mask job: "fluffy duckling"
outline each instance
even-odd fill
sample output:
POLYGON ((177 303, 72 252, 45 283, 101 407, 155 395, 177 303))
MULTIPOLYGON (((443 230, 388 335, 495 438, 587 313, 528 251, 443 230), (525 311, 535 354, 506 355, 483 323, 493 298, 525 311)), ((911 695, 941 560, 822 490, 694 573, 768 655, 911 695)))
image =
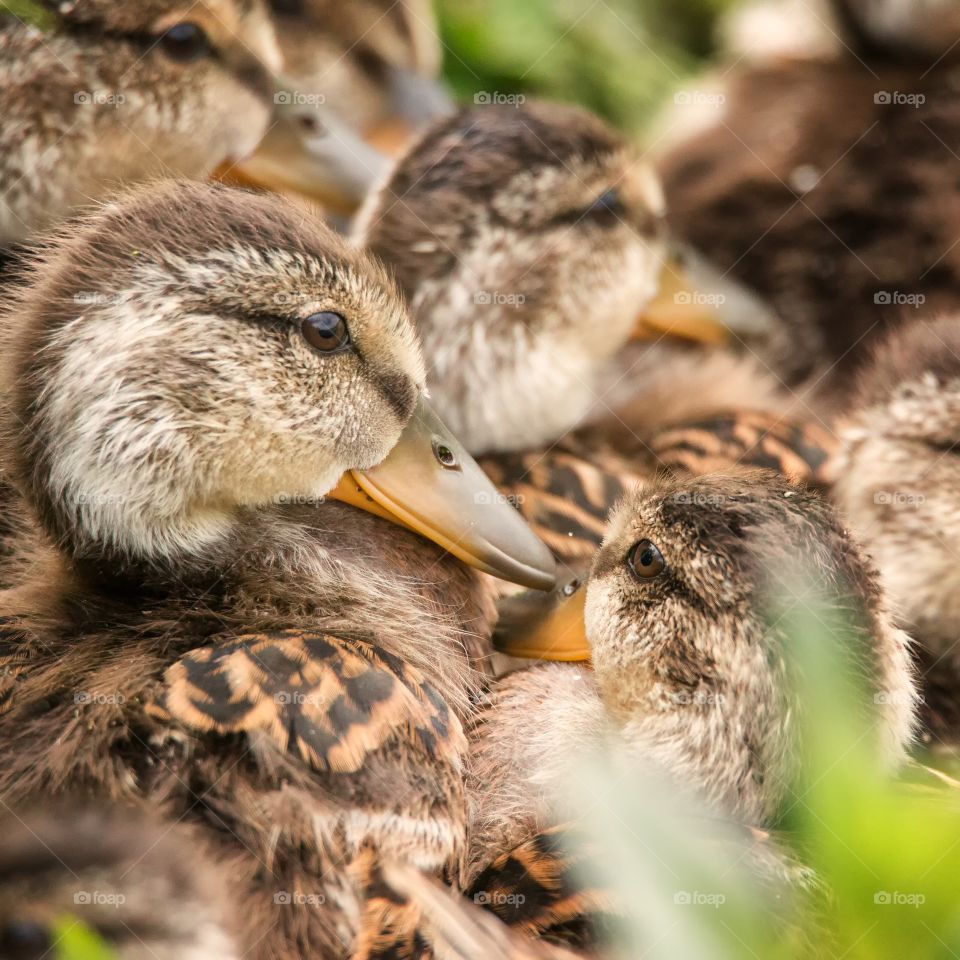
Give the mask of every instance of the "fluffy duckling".
POLYGON ((235 921, 226 898, 227 881, 223 873, 203 856, 195 829, 162 823, 142 813, 72 805, 68 808, 6 814, 2 826, 4 840, 0 853, 0 955, 6 960, 80 959, 84 957, 129 960, 237 960, 244 954, 231 936, 235 921))
MULTIPOLYGON (((826 405, 848 394, 853 372, 869 353, 865 348, 891 326, 953 306, 960 283, 960 255, 954 245, 960 222, 960 204, 955 190, 957 163, 948 145, 957 142, 960 114, 954 79, 960 29, 954 4, 936 1, 835 0, 845 44, 833 55, 741 65, 728 71, 708 110, 709 122, 671 146, 659 160, 672 229, 718 268, 759 294, 781 321, 765 350, 765 361, 791 384, 811 378, 826 405)), ((686 110, 705 112, 694 104, 673 111, 682 127, 686 110)))
POLYGON ((554 584, 553 560, 423 401, 424 366, 411 321, 382 269, 324 227, 275 198, 189 183, 170 183, 101 208, 42 255, 9 310, 7 442, 17 481, 50 546, 40 551, 33 577, 2 596, 5 633, 0 741, 0 790, 10 804, 79 789, 114 801, 148 801, 169 817, 198 822, 217 854, 230 861, 230 896, 240 906, 247 955, 268 960, 298 955, 346 956, 369 930, 357 892, 364 856, 381 851, 435 872, 458 860, 464 844, 463 723, 478 689, 493 613, 491 582, 466 564, 544 589, 554 584))
POLYGON ((267 128, 273 104, 273 77, 282 63, 267 11, 261 4, 214 0, 186 8, 168 0, 157 0, 131 5, 99 0, 77 0, 68 4, 38 3, 51 20, 42 28, 5 15, 0 22, 0 85, 3 101, 0 129, 0 246, 22 240, 65 218, 72 210, 104 195, 119 182, 148 180, 167 173, 204 179, 224 160, 238 160, 253 152, 267 128))
POLYGON ((430 128, 362 209, 357 226, 358 240, 390 266, 411 306, 429 363, 428 384, 438 409, 472 453, 525 450, 556 439, 588 414, 612 369, 612 361, 637 328, 645 307, 656 297, 667 248, 661 191, 655 178, 628 144, 593 115, 573 106, 539 103, 516 107, 465 108, 430 128))
MULTIPOLYGON (((317 193, 350 194, 354 206, 360 189, 340 176, 330 155, 314 152, 287 131, 301 119, 286 116, 297 105, 275 103, 283 61, 268 11, 261 0, 208 0, 188 6, 165 0, 120 4, 107 0, 31 0, 17 8, 36 12, 29 24, 6 12, 0 18, 0 249, 25 240, 126 183, 148 181, 164 175, 204 179, 224 164, 238 164, 254 152, 268 128, 276 128, 258 159, 257 172, 275 170, 281 160, 296 173, 299 185, 313 181, 317 193)), ((353 157, 355 144, 340 130, 336 133, 337 151, 353 157)))
POLYGON ((559 104, 535 103, 522 107, 470 108, 434 125, 404 157, 361 213, 357 237, 392 268, 412 307, 431 365, 427 377, 435 403, 473 453, 488 453, 481 463, 560 558, 571 562, 591 557, 603 536, 609 511, 630 483, 661 468, 701 472, 740 463, 772 467, 809 479, 815 477, 830 441, 823 431, 783 419, 784 403, 773 383, 753 364, 721 348, 724 318, 703 309, 665 262, 669 246, 658 183, 636 153, 619 135, 584 110, 559 104))
POLYGON ((917 640, 925 688, 923 714, 931 734, 939 740, 955 743, 960 727, 960 701, 956 695, 960 664, 957 645, 960 634, 960 578, 957 573, 956 544, 960 542, 960 469, 957 458, 960 439, 960 337, 955 316, 949 315, 889 334, 862 373, 855 411, 847 416, 839 430, 840 448, 828 465, 834 498, 879 568, 884 583, 908 632, 917 640))
POLYGON ((558 797, 572 754, 587 753, 611 736, 626 756, 658 767, 682 790, 694 790, 718 812, 756 826, 775 824, 791 796, 801 750, 798 723, 804 707, 791 692, 791 665, 784 648, 787 638, 767 605, 773 589, 780 595, 791 585, 778 582, 804 558, 817 573, 817 603, 850 621, 858 671, 872 684, 866 699, 875 706, 878 750, 891 765, 903 760, 913 730, 914 684, 907 637, 894 623, 876 577, 825 501, 773 474, 749 474, 660 481, 633 492, 613 514, 609 535, 594 563, 589 582, 538 631, 517 631, 498 646, 507 653, 558 660, 592 659, 592 670, 576 664, 545 664, 507 675, 493 688, 471 731, 473 826, 470 861, 475 870, 530 839, 552 824, 551 797, 558 797))
POLYGON ((285 65, 285 75, 301 92, 321 94, 330 111, 381 146, 403 145, 405 134, 453 108, 439 81, 442 53, 436 20, 430 0, 356 0, 348 5, 330 0, 269 0, 285 65))

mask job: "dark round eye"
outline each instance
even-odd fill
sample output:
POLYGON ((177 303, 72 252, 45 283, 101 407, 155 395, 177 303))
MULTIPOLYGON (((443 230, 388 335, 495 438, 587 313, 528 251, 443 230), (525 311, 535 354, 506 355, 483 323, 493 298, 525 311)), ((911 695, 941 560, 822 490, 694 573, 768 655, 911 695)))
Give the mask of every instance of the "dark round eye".
POLYGON ((564 597, 571 597, 578 591, 581 585, 580 579, 575 578, 564 585, 561 589, 561 591, 564 597))
POLYGON ((454 450, 442 442, 437 440, 433 444, 434 453, 439 463, 447 469, 459 469, 460 465, 459 461, 454 450))
POLYGON ((619 190, 615 188, 610 188, 598 196, 586 209, 585 213, 589 218, 613 222, 626 216, 626 209, 619 190))
POLYGON ((637 578, 647 580, 655 578, 663 572, 666 566, 665 561, 658 547, 648 539, 643 539, 633 546, 627 558, 628 564, 632 572, 637 578))
POLYGON ((196 24, 191 22, 181 22, 170 27, 160 37, 160 45, 166 55, 171 59, 180 63, 192 63, 212 54, 213 48, 204 30, 196 24))
POLYGON ((312 315, 303 320, 301 327, 302 334, 310 346, 319 352, 329 354, 345 351, 350 348, 352 342, 345 319, 339 314, 332 312, 321 312, 312 315))
POLYGON ((15 920, 7 923, 0 930, 0 955, 7 960, 39 960, 50 953, 53 943, 50 930, 42 924, 27 920, 15 920))

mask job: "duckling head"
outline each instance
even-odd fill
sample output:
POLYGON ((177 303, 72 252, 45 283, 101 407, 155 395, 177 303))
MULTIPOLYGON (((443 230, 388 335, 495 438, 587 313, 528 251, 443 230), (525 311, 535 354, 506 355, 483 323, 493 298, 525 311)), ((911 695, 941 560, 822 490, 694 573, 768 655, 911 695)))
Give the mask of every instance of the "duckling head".
POLYGON ((451 109, 450 101, 439 83, 441 50, 435 17, 429 0, 353 0, 349 5, 335 0, 268 0, 284 59, 284 74, 302 93, 322 95, 326 105, 337 115, 386 148, 416 128, 451 109))
POLYGON ((584 597, 580 590, 585 636, 564 623, 567 633, 540 631, 537 650, 527 637, 499 644, 504 651, 565 660, 591 659, 607 715, 641 757, 662 767, 724 812, 756 822, 774 822, 796 784, 803 708, 796 693, 796 662, 789 654, 789 636, 781 624, 792 600, 814 606, 826 622, 842 624, 838 634, 852 644, 857 674, 869 680, 881 759, 894 763, 902 759, 912 734, 915 700, 907 637, 893 625, 875 576, 824 500, 772 474, 746 473, 687 481, 660 480, 628 496, 611 517, 610 532, 595 561, 584 597), (803 579, 812 570, 816 581, 803 579))
POLYGON ((796 723, 803 706, 796 702, 788 638, 770 601, 792 595, 841 618, 857 646, 858 674, 871 679, 880 744, 891 761, 901 760, 912 730, 912 676, 905 636, 892 625, 876 580, 824 500, 767 474, 708 478, 688 483, 665 482, 628 499, 612 517, 611 534, 597 558, 586 597, 586 623, 599 685, 609 712, 645 753, 695 784, 718 806, 761 823, 774 820, 794 782, 798 752, 796 723), (816 578, 816 587, 807 594, 797 557, 816 578))
POLYGON ((359 238, 392 268, 413 310, 430 364, 427 378, 438 409, 472 453, 527 448, 555 438, 577 423, 594 403, 606 364, 632 335, 644 308, 658 292, 666 245, 662 219, 663 203, 658 182, 629 145, 591 114, 571 106, 539 103, 468 108, 433 126, 398 164, 384 186, 369 199, 358 220, 359 238))
POLYGON ((0 182, 4 187, 0 215, 0 245, 16 242, 57 222, 74 209, 115 190, 117 183, 143 181, 167 174, 203 179, 222 163, 239 160, 254 151, 268 127, 274 107, 275 74, 283 65, 269 14, 260 0, 203 0, 194 4, 152 0, 128 4, 99 0, 35 1, 51 11, 52 27, 48 33, 15 22, 0 34, 5 60, 0 66, 4 127, 0 134, 0 182))
POLYGON ((214 567, 230 534, 259 507, 309 509, 329 494, 427 537, 469 565, 528 586, 550 589, 556 576, 552 556, 424 401, 424 364, 412 323, 391 280, 376 263, 284 200, 211 185, 170 182, 103 207, 47 248, 9 312, 10 456, 28 498, 55 541, 76 561, 91 560, 108 573, 131 566, 181 570, 193 560, 214 567))
POLYGON ((385 272, 322 225, 294 212, 284 201, 212 185, 171 182, 102 207, 57 243, 33 266, 28 284, 8 314, 13 391, 9 422, 26 490, 55 539, 80 554, 98 544, 147 559, 199 549, 222 534, 236 510, 271 503, 313 502, 331 490, 345 472, 378 464, 396 443, 424 390, 424 365, 412 324, 385 272))
POLYGON ((960 541, 960 471, 957 442, 960 428, 960 340, 954 315, 927 321, 916 321, 892 333, 878 347, 872 361, 863 371, 857 402, 840 429, 840 448, 828 465, 834 499, 841 506, 856 535, 865 543, 909 631, 927 646, 935 658, 946 657, 949 664, 960 662, 955 646, 960 635, 960 580, 954 544, 960 541))

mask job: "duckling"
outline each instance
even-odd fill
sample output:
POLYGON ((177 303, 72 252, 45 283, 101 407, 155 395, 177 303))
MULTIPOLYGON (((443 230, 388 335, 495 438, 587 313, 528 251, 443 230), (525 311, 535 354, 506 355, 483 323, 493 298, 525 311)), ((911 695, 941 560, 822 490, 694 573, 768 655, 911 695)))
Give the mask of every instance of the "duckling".
MULTIPOLYGON (((240 164, 255 151, 271 125, 284 129, 293 122, 282 112, 273 118, 282 59, 268 11, 260 0, 204 0, 187 8, 167 0, 120 4, 104 0, 32 0, 16 7, 36 11, 29 24, 7 11, 0 15, 0 246, 6 249, 57 224, 84 205, 103 198, 120 184, 148 181, 167 175, 204 179, 223 164, 240 164)), ((280 157, 304 180, 333 181, 329 192, 357 193, 351 184, 336 178, 336 169, 326 154, 309 158, 309 148, 292 136, 274 135, 264 153, 277 166, 280 157)), ((352 156, 354 144, 339 134, 340 151, 352 156)))
POLYGON ((785 634, 765 605, 774 578, 787 577, 801 556, 817 569, 817 603, 850 622, 858 671, 873 685, 865 697, 875 711, 878 753, 891 766, 904 760, 913 732, 914 683, 907 636, 896 626, 876 576, 823 498, 770 473, 743 473, 684 480, 662 478, 632 492, 612 515, 609 536, 595 559, 586 589, 573 593, 539 631, 514 631, 497 645, 510 655, 573 661, 591 659, 592 670, 577 663, 541 665, 505 676, 491 691, 471 726, 472 870, 477 871, 552 825, 551 797, 558 797, 572 754, 587 753, 611 736, 630 759, 659 767, 681 792, 693 790, 718 813, 760 828, 776 824, 792 795, 800 752, 798 719, 804 707, 790 691, 791 665, 784 653, 785 634))
POLYGON ((279 43, 284 57, 285 75, 301 93, 320 95, 333 114, 384 149, 401 148, 411 132, 452 109, 452 102, 439 81, 442 53, 435 13, 429 0, 404 0, 389 3, 384 0, 359 0, 348 5, 327 0, 269 0, 279 43))
POLYGON ((168 182, 104 206, 46 248, 8 311, 6 443, 17 482, 49 545, 36 557, 34 575, 2 596, 4 632, 0 728, 0 792, 11 805, 78 790, 118 802, 147 802, 169 818, 197 823, 218 857, 229 861, 230 898, 241 907, 241 942, 254 958, 350 955, 364 924, 356 858, 379 852, 440 872, 460 856, 464 841, 463 724, 483 676, 493 613, 491 573, 547 590, 555 581, 552 558, 423 401, 424 365, 412 323, 384 271, 321 224, 277 198, 187 182, 168 182))
POLYGON ((637 328, 644 308, 655 299, 666 254, 662 199, 658 183, 627 143, 592 114, 572 106, 536 102, 519 109, 507 106, 465 108, 432 126, 361 209, 356 228, 356 240, 389 265, 411 306, 431 367, 428 381, 435 404, 467 447, 475 454, 525 450, 556 439, 587 415, 611 370, 611 361, 637 328), (602 329, 596 329, 592 317, 602 318, 602 329))
POLYGON ((558 556, 569 562, 591 557, 604 534, 609 510, 631 483, 663 466, 692 467, 691 446, 700 472, 739 462, 768 466, 776 460, 788 472, 813 478, 830 441, 823 431, 785 421, 786 403, 776 385, 753 363, 720 347, 726 317, 702 310, 670 265, 659 184, 631 147, 593 115, 572 106, 532 102, 522 107, 471 108, 433 125, 396 165, 384 185, 368 199, 357 224, 356 238, 391 267, 411 305, 431 363, 428 378, 434 403, 486 469, 558 556), (717 437, 710 451, 701 451, 706 433, 717 437))
POLYGON ((73 803, 69 806, 6 813, 2 825, 4 842, 0 851, 0 955, 7 960, 31 960, 90 957, 123 960, 238 960, 243 954, 231 933, 235 922, 225 896, 226 876, 203 855, 196 829, 159 822, 142 811, 113 809, 73 803))
POLYGON ((841 409, 870 346, 890 327, 952 308, 960 286, 960 260, 954 246, 960 216, 955 187, 958 165, 948 145, 957 141, 960 118, 954 78, 960 32, 953 3, 893 0, 833 0, 844 42, 834 56, 778 60, 730 68, 712 105, 712 122, 670 146, 659 159, 671 228, 716 267, 756 292, 781 320, 761 355, 790 385, 811 380, 825 410, 841 409))
POLYGON ((957 459, 960 436, 960 336, 954 314, 895 331, 882 341, 862 373, 856 405, 839 426, 840 447, 828 465, 834 499, 873 558, 905 627, 917 641, 924 688, 922 712, 927 734, 939 743, 955 744, 960 727, 960 698, 956 695, 960 672, 957 642, 960 637, 960 610, 955 545, 960 542, 960 470, 957 459))
POLYGON ((124 6, 102 0, 78 0, 69 4, 37 3, 52 21, 44 31, 5 14, 0 25, 0 87, 3 91, 3 123, 0 127, 0 244, 8 246, 58 222, 79 206, 101 196, 119 181, 148 180, 172 171, 183 176, 205 178, 225 159, 237 160, 253 152, 268 126, 273 95, 272 76, 283 64, 267 12, 259 3, 241 4, 226 0, 199 4, 188 11, 166 0, 124 6))

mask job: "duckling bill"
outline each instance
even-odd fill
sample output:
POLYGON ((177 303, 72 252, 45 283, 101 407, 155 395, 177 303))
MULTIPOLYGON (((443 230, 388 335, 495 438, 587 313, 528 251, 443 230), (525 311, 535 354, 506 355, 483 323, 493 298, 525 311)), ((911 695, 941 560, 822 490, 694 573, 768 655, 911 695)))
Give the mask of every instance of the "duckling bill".
POLYGON ((368 471, 349 471, 330 495, 374 513, 428 538, 467 564, 499 578, 547 592, 555 585, 555 563, 549 550, 492 484, 488 477, 422 398, 401 437, 384 461, 368 471))

